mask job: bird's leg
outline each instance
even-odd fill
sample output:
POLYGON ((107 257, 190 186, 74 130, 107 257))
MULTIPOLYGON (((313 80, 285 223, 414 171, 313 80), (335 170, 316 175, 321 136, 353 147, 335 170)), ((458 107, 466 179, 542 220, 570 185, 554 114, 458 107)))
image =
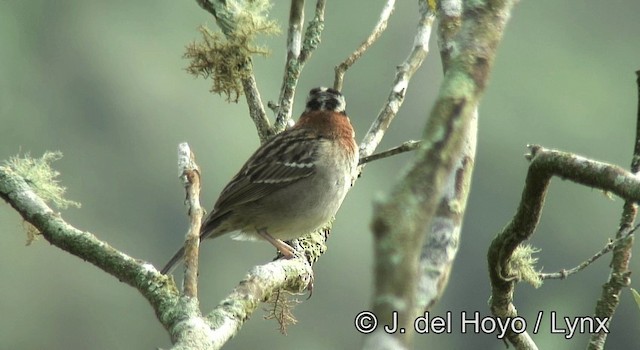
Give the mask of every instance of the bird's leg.
MULTIPOLYGON (((298 255, 295 249, 288 244, 281 240, 274 237, 267 232, 265 228, 257 229, 257 233, 266 240, 278 249, 283 255, 285 259, 291 259, 297 257, 298 255)), ((314 275, 310 275, 310 280, 306 288, 309 293, 307 300, 310 299, 313 293, 314 279, 314 275)))
POLYGON ((283 255, 285 259, 291 259, 296 257, 295 250, 291 246, 279 239, 275 238, 267 232, 265 228, 257 228, 257 232, 260 236, 266 240, 279 250, 283 255))

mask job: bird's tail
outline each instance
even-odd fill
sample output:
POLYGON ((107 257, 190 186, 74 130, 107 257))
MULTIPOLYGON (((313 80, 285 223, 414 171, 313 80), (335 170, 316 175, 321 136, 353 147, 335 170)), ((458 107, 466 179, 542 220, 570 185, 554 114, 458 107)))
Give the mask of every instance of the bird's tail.
POLYGON ((162 274, 166 274, 170 273, 175 269, 176 265, 182 261, 184 257, 184 255, 185 251, 184 246, 179 249, 171 259, 163 268, 161 271, 162 274))
MULTIPOLYGON (((204 221, 201 228, 200 235, 200 241, 206 238, 214 238, 218 236, 212 234, 214 231, 231 212, 227 212, 222 215, 211 213, 204 221)), ((178 250, 166 265, 162 268, 161 273, 164 274, 170 273, 174 270, 176 265, 180 263, 183 260, 185 252, 184 246, 178 250)))

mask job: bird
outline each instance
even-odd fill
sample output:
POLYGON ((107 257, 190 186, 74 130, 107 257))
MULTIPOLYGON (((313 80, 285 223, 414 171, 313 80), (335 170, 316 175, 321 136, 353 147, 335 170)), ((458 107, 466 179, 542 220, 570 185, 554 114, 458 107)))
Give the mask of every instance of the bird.
MULTIPOLYGON (((231 232, 234 239, 245 240, 266 240, 279 250, 285 259, 296 257, 295 249, 283 241, 295 239, 314 231, 332 219, 339 209, 357 174, 359 155, 354 130, 346 113, 346 102, 343 94, 334 88, 319 87, 310 90, 305 109, 293 126, 274 136, 259 147, 224 188, 215 203, 213 209, 203 221, 200 232, 200 241, 215 238, 231 232)), ((170 273, 184 257, 184 246, 172 258, 161 271, 162 275, 170 273)))

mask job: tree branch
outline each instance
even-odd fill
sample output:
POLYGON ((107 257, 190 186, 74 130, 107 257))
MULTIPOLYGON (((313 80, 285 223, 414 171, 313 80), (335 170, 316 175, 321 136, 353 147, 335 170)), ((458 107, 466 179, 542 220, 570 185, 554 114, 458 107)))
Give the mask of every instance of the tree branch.
POLYGON ((0 196, 8 203, 28 222, 39 230, 44 238, 53 245, 92 264, 121 281, 137 289, 150 303, 154 308, 159 319, 163 318, 160 311, 174 306, 178 300, 178 293, 175 284, 166 276, 160 274, 150 263, 133 258, 102 241, 89 232, 80 230, 65 222, 59 213, 55 213, 34 191, 25 179, 8 167, 2 166, 0 170, 0 196))
MULTIPOLYGON (((607 318, 607 327, 619 304, 621 291, 630 285, 630 277, 631 273, 629 267, 634 240, 633 236, 628 236, 625 238, 624 232, 629 230, 637 218, 638 210, 638 205, 636 201, 631 201, 627 200, 624 205, 616 238, 624 240, 615 246, 611 263, 611 272, 607 281, 603 286, 601 295, 596 304, 595 311, 595 316, 601 319, 607 318)), ((636 133, 631 165, 631 172, 636 175, 640 170, 640 69, 636 73, 636 79, 638 95, 638 106, 636 122, 636 133)), ((603 350, 606 341, 607 333, 601 331, 591 335, 587 349, 592 350, 603 350)))
POLYGON ((291 4, 288 35, 287 42, 287 57, 285 67, 283 80, 278 104, 274 106, 270 106, 276 113, 275 132, 279 132, 285 129, 291 117, 293 102, 295 95, 295 91, 298 81, 300 75, 305 63, 319 44, 321 39, 321 34, 324 28, 324 20, 325 0, 317 0, 316 5, 314 18, 308 23, 303 42, 302 37, 302 30, 304 19, 304 0, 292 0, 291 4))
MULTIPOLYGON (((241 81, 248 106, 250 116, 256 127, 261 143, 263 143, 272 136, 274 132, 271 127, 262 102, 253 71, 253 65, 249 56, 243 68, 247 73, 247 77, 241 79, 241 81)), ((242 10, 242 6, 228 6, 226 0, 195 0, 201 7, 213 15, 217 23, 224 35, 228 38, 232 37, 237 28, 238 18, 242 10)))
POLYGON ((321 34, 324 29, 324 14, 325 12, 326 0, 317 0, 316 3, 314 18, 308 24, 306 29, 303 43, 299 58, 300 63, 305 63, 310 57, 313 52, 318 46, 321 40, 321 34))
POLYGON ((359 161, 359 165, 360 165, 377 160, 389 157, 398 154, 415 150, 419 148, 421 141, 410 140, 405 142, 400 145, 384 151, 365 157, 361 157, 359 161))
POLYGON ((243 90, 248 104, 250 116, 256 126, 260 141, 263 143, 275 134, 266 115, 261 98, 253 72, 252 63, 248 61, 247 68, 250 72, 250 77, 242 79, 243 90))
MULTIPOLYGON (((492 242, 487 255, 490 279, 492 287, 491 306, 492 313, 499 317, 514 317, 518 315, 513 302, 513 296, 515 285, 519 277, 516 271, 512 271, 509 267, 510 258, 517 247, 523 242, 531 238, 539 221, 548 186, 553 176, 568 180, 587 186, 600 189, 617 195, 629 201, 640 201, 640 180, 633 174, 617 166, 587 159, 576 155, 555 150, 549 150, 536 145, 529 146, 530 152, 526 157, 531 161, 521 200, 516 213, 511 221, 492 242)), ((519 349, 518 345, 531 339, 526 332, 521 334, 507 333, 507 339, 519 349)), ((522 347, 527 350, 532 347, 522 347)))
POLYGON ((266 264, 253 267, 233 291, 205 316, 195 316, 179 320, 170 330, 174 344, 173 349, 219 349, 231 338, 236 335, 244 324, 263 301, 268 299, 280 290, 285 290, 295 293, 303 293, 312 277, 313 272, 310 264, 300 259, 281 259, 266 264), (194 343, 200 345, 194 347, 194 343))
POLYGON ((289 19, 289 25, 287 39, 287 55, 284 70, 284 74, 279 101, 274 110, 277 113, 275 127, 278 129, 284 129, 288 120, 291 116, 291 112, 295 90, 301 69, 299 61, 302 43, 302 34, 304 18, 304 0, 291 0, 289 19))
POLYGON ((184 293, 186 297, 197 298, 198 284, 198 261, 200 237, 200 231, 203 213, 199 198, 201 186, 200 179, 200 169, 195 160, 195 156, 187 143, 181 143, 178 147, 178 166, 180 173, 180 178, 185 188, 186 196, 185 203, 188 207, 188 214, 190 218, 190 224, 185 241, 185 252, 184 267, 185 271, 184 286, 184 293))
MULTIPOLYGON (((404 101, 404 97, 410 81, 413 75, 422 64, 429 51, 428 44, 430 38, 433 21, 435 17, 434 12, 429 10, 426 5, 421 5, 420 16, 412 48, 408 56, 396 69, 396 75, 391 90, 387 99, 376 119, 372 124, 359 145, 359 153, 361 158, 365 158, 373 153, 381 141, 385 133, 404 101)), ((364 164, 361 164, 359 171, 362 171, 364 164)))
MULTIPOLYGON (((471 177, 474 167, 478 125, 477 107, 474 111, 467 131, 464 136, 464 144, 455 166, 449 174, 445 191, 431 224, 420 255, 416 311, 429 310, 442 296, 447 285, 451 270, 459 247, 460 235, 468 197, 470 190, 471 177)), ((451 65, 451 53, 449 48, 456 46, 455 36, 459 33, 462 13, 462 0, 443 0, 439 2, 437 31, 438 45, 445 74, 451 65)))
POLYGON ((179 296, 177 288, 172 278, 161 274, 149 263, 131 257, 117 250, 88 232, 83 232, 68 224, 43 201, 30 187, 24 179, 8 167, 0 167, 0 197, 6 201, 28 222, 40 230, 45 239, 54 245, 94 265, 125 283, 137 289, 149 302, 154 309, 159 320, 170 333, 176 349, 207 349, 218 348, 241 327, 262 300, 281 289, 296 293, 305 292, 312 275, 311 265, 326 249, 324 242, 326 232, 321 231, 311 234, 307 244, 303 247, 305 259, 277 260, 264 265, 254 267, 230 295, 205 317, 200 314, 197 298, 179 296))
MULTIPOLYGON (((465 3, 463 10, 463 26, 457 38, 458 48, 457 55, 453 57, 441 86, 439 95, 426 123, 422 144, 406 175, 394 186, 389 196, 376 203, 372 229, 374 234, 375 290, 372 303, 374 312, 381 324, 391 324, 393 311, 398 311, 398 327, 412 329, 417 302, 416 295, 420 254, 429 228, 443 193, 449 175, 460 156, 466 134, 481 96, 485 89, 495 56, 496 49, 500 41, 514 1, 478 1, 465 3)), ((399 333, 386 335, 380 332, 377 338, 392 338, 406 348, 411 346, 413 332, 399 333)), ((433 9, 429 8, 426 1, 420 1, 420 11, 424 18, 433 18, 433 9)), ((377 132, 368 134, 375 139, 377 132)))
POLYGON ((552 273, 540 273, 539 276, 541 280, 548 279, 565 279, 572 275, 577 273, 581 271, 587 267, 592 263, 609 252, 613 250, 620 244, 626 241, 629 235, 633 234, 633 232, 639 227, 637 226, 631 231, 626 233, 622 236, 608 242, 603 249, 602 249, 589 258, 573 268, 569 269, 564 269, 560 271, 552 273))
POLYGON ((383 8, 378 20, 371 33, 352 54, 341 63, 335 67, 335 71, 334 88, 340 91, 342 89, 345 72, 355 63, 382 34, 385 30, 389 19, 395 8, 395 0, 387 0, 383 8))

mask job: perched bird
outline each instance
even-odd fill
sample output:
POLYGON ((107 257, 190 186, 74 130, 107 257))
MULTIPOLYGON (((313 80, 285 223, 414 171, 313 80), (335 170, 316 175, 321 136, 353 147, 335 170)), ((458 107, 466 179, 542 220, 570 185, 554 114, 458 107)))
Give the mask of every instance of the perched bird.
MULTIPOLYGON (((358 149, 354 138, 355 134, 345 110, 346 104, 343 95, 335 89, 320 87, 311 90, 307 99, 306 108, 295 125, 272 138, 258 148, 222 191, 213 209, 204 220, 201 228, 200 239, 215 238, 227 233, 235 232, 234 238, 248 240, 263 239, 274 245, 287 259, 295 256, 295 250, 283 241, 300 237, 315 230, 330 220, 337 212, 354 179, 358 161, 358 149)), ((164 275, 171 271, 184 257, 184 248, 181 248, 161 271, 164 275)))

